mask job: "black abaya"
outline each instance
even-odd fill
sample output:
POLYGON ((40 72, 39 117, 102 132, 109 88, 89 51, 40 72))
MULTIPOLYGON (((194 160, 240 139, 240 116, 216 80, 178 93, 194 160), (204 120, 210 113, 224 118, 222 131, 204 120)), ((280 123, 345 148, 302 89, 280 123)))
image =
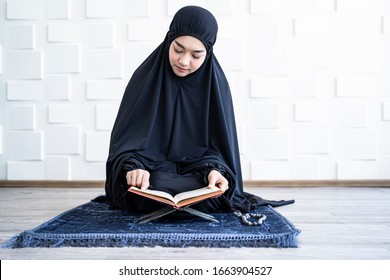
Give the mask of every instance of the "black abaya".
POLYGON ((174 17, 164 40, 134 73, 126 88, 111 135, 109 154, 106 166, 106 194, 114 205, 124 209, 144 211, 154 210, 157 206, 152 201, 143 199, 136 195, 127 193, 128 187, 125 176, 127 172, 136 169, 143 169, 151 172, 150 183, 153 188, 175 193, 208 185, 207 176, 212 169, 218 170, 229 182, 229 189, 220 197, 205 201, 195 207, 204 211, 226 211, 237 209, 248 211, 264 201, 257 197, 244 193, 242 179, 235 120, 230 90, 226 77, 213 52, 213 46, 216 40, 218 26, 214 16, 202 7, 188 6, 179 10, 174 17), (169 62, 168 52, 170 44, 175 38, 186 35, 196 37, 205 45, 207 53, 204 63, 198 70, 184 77, 179 77, 174 74, 169 62))

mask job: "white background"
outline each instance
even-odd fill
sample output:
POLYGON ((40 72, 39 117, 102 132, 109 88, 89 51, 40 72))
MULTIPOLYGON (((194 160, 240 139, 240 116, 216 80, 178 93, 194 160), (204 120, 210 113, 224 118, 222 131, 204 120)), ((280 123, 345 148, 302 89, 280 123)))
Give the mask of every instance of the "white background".
POLYGON ((0 179, 19 180, 104 180, 110 132, 125 87, 133 71, 163 39, 175 12, 184 5, 193 4, 203 6, 213 12, 219 23, 219 33, 215 53, 223 67, 230 83, 235 106, 244 178, 248 180, 343 179, 390 179, 390 0, 213 0, 201 1, 157 0, 0 0, 0 179))

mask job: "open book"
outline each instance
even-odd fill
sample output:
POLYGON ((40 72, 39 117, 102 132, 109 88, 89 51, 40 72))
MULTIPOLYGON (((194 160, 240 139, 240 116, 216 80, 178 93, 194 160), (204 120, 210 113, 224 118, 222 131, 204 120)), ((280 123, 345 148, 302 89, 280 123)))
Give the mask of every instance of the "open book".
POLYGON ((161 191, 149 189, 142 190, 133 186, 128 189, 128 191, 160 202, 165 204, 170 205, 175 208, 178 209, 182 207, 190 205, 203 200, 221 195, 223 192, 220 188, 216 187, 205 187, 189 191, 183 192, 173 196, 168 193, 161 191))

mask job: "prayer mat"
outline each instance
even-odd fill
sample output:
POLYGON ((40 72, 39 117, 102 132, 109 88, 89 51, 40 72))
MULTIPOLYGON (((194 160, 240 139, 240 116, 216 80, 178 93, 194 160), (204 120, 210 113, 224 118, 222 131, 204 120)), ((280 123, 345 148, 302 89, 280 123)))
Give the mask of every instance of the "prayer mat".
POLYGON ((172 247, 216 247, 220 248, 239 247, 276 247, 280 248, 297 247, 297 237, 300 232, 293 224, 270 206, 261 206, 254 212, 264 214, 266 218, 261 225, 251 226, 246 225, 232 213, 216 213, 212 215, 220 222, 213 222, 179 211, 159 219, 143 224, 139 223, 141 215, 122 210, 114 209, 108 204, 94 200, 67 211, 31 230, 24 231, 5 242, 1 247, 6 248, 45 247, 151 247, 155 246, 172 247))

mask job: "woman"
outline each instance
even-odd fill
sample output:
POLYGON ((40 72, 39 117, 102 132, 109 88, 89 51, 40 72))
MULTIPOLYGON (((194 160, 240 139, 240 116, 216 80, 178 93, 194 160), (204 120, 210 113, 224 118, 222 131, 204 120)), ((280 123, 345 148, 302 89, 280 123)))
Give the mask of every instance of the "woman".
POLYGON ((106 167, 107 176, 106 185, 106 194, 114 205, 120 208, 135 211, 150 211, 158 209, 162 206, 150 200, 128 192, 129 185, 144 189, 150 187, 174 194, 201 187, 215 185, 224 191, 223 195, 200 202, 193 207, 203 211, 229 211, 237 209, 248 211, 261 203, 269 202, 243 192, 242 178, 234 114, 230 90, 225 76, 213 52, 213 46, 216 41, 218 26, 214 16, 208 11, 200 7, 188 6, 179 10, 175 15, 164 40, 133 74, 125 91, 111 135, 110 149, 106 167))

